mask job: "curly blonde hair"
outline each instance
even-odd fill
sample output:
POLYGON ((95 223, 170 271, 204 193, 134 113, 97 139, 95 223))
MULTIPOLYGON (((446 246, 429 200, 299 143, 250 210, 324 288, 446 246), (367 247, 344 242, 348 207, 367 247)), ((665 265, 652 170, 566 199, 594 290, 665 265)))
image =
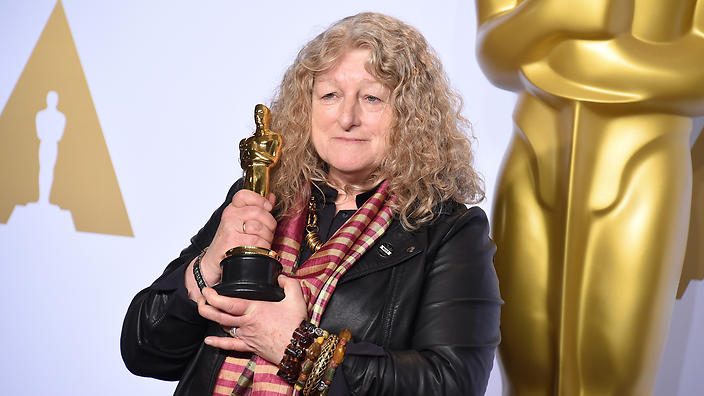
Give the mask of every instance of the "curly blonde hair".
POLYGON ((461 114, 462 100, 451 88, 438 58, 423 36, 414 28, 394 18, 376 13, 361 13, 338 21, 303 47, 287 71, 272 103, 272 129, 282 135, 284 142, 280 161, 272 171, 271 190, 276 194, 279 217, 291 214, 292 210, 309 198, 311 181, 322 181, 331 184, 327 179, 327 165, 320 159, 311 141, 311 108, 313 84, 316 76, 333 68, 344 53, 352 49, 364 48, 370 51, 366 70, 390 90, 393 109, 393 121, 387 136, 388 150, 379 167, 370 175, 368 186, 389 178, 389 193, 395 197, 395 202, 388 202, 406 230, 412 230, 433 220, 438 204, 450 199, 463 203, 476 203, 484 198, 483 181, 472 166, 471 125, 461 114))

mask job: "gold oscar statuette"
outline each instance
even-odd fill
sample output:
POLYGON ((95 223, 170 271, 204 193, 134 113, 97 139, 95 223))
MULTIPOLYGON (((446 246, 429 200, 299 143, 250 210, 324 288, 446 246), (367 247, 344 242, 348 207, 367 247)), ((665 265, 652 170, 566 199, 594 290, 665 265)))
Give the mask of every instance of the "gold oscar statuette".
MULTIPOLYGON (((284 296, 283 290, 278 285, 277 278, 281 271, 282 267, 278 260, 278 255, 275 251, 255 246, 239 246, 226 251, 226 257, 221 261, 222 271, 222 282, 215 287, 219 294, 231 297, 243 298, 253 300, 280 301, 284 296)), ((254 135, 241 141, 239 145, 240 151, 240 163, 244 173, 244 188, 255 192, 266 198, 269 194, 269 171, 279 160, 282 144, 282 138, 280 134, 273 132, 269 129, 270 111, 265 105, 256 104, 254 114, 256 129, 254 135)))

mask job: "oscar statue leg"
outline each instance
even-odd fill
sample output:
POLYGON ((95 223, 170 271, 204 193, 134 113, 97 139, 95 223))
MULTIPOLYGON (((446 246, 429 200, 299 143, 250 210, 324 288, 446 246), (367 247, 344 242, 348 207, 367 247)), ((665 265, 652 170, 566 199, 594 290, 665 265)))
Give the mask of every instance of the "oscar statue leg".
POLYGON ((704 280, 704 246, 701 242, 704 238, 704 130, 699 129, 702 125, 695 127, 693 132, 696 139, 691 150, 693 178, 692 195, 692 205, 690 215, 690 223, 688 235, 687 249, 685 254, 685 258, 678 288, 677 298, 679 299, 683 297, 691 280, 704 280))
POLYGON ((566 263, 563 290, 561 369, 558 388, 561 395, 650 395, 652 391, 665 336, 667 332, 684 255, 688 226, 691 191, 691 163, 689 146, 690 118, 661 114, 615 115, 612 107, 607 116, 586 106, 577 113, 575 126, 576 146, 586 148, 575 152, 569 197, 565 252, 566 263))
POLYGON ((565 200, 563 189, 557 188, 566 164, 565 150, 559 149, 569 142, 560 142, 560 137, 555 133, 561 121, 557 110, 524 93, 519 99, 515 116, 516 128, 500 174, 493 211, 493 235, 498 247, 495 264, 505 305, 502 309, 501 327, 502 341, 499 347, 499 357, 504 376, 504 395, 541 396, 552 394, 557 380, 557 356, 560 306, 554 303, 560 299, 563 228, 564 208, 562 204, 565 200), (529 122, 532 116, 541 119, 539 123, 529 122), (553 137, 549 142, 545 136, 553 137))

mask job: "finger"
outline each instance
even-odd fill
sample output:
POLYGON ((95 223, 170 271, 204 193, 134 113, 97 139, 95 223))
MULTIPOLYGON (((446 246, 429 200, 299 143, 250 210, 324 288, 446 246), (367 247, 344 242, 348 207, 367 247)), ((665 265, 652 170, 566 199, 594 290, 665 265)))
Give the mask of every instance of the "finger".
POLYGON ((221 326, 224 332, 231 336, 235 338, 239 337, 239 334, 237 334, 238 327, 236 326, 221 326))
POLYGON ((295 279, 288 277, 284 275, 279 275, 278 280, 279 286, 283 288, 285 294, 285 298, 289 298, 291 297, 303 300, 303 295, 301 287, 299 281, 295 279))
POLYGON ((254 352, 244 341, 239 338, 225 337, 207 336, 204 341, 207 345, 218 348, 226 350, 230 350, 244 352, 254 352))
POLYGON ((253 235, 245 234, 240 239, 241 243, 240 246, 253 246, 267 249, 271 249, 271 244, 270 240, 263 239, 263 238, 257 235, 253 235))
POLYGON ((270 215, 268 212, 261 208, 254 206, 248 206, 238 207, 231 203, 224 208, 221 217, 220 228, 226 227, 225 228, 237 231, 241 233, 242 231, 242 225, 244 221, 268 214, 270 215))
POLYGON ((273 240, 274 233, 275 229, 275 221, 272 228, 272 224, 267 224, 263 223, 257 219, 245 220, 246 228, 242 227, 245 234, 256 235, 266 240, 273 240))
POLYGON ((273 208, 273 204, 267 199, 256 193, 252 191, 242 189, 233 196, 232 205, 236 207, 255 206, 263 208, 268 212, 273 208))
POLYGON ((276 201, 276 197, 274 193, 269 193, 268 200, 272 205, 272 206, 275 205, 276 201))
POLYGON ((246 223, 247 231, 246 233, 250 233, 254 232, 262 227, 272 232, 276 230, 277 223, 272 214, 258 207, 250 207, 246 208, 243 208, 239 214, 246 223), (249 224, 252 222, 256 222, 260 223, 259 225, 249 224))
POLYGON ((270 212, 260 207, 254 206, 235 207, 232 203, 224 209, 221 218, 221 227, 230 230, 243 234, 251 234, 261 227, 265 228, 272 232, 275 231, 277 224, 276 220, 270 212), (261 223, 259 225, 249 224, 253 222, 261 223))
POLYGON ((238 316, 245 315, 253 301, 219 295, 213 288, 203 288, 202 293, 209 305, 227 313, 228 315, 238 316))
POLYGON ((224 327, 240 327, 243 323, 243 316, 234 316, 229 314, 209 305, 203 303, 198 305, 198 311, 201 316, 206 319, 210 320, 219 324, 224 327))

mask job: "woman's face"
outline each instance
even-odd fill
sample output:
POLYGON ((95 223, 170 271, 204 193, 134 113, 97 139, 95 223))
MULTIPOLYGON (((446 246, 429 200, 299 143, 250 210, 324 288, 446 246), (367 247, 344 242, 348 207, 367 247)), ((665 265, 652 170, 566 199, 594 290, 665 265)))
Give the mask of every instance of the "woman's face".
POLYGON ((318 154, 329 166, 329 175, 332 180, 342 186, 349 184, 363 184, 371 173, 378 167, 387 150, 387 137, 392 118, 392 110, 389 101, 391 92, 374 77, 366 71, 365 67, 369 54, 369 49, 355 49, 347 52, 340 58, 336 66, 325 73, 318 75, 314 81, 312 97, 312 142, 318 154))

